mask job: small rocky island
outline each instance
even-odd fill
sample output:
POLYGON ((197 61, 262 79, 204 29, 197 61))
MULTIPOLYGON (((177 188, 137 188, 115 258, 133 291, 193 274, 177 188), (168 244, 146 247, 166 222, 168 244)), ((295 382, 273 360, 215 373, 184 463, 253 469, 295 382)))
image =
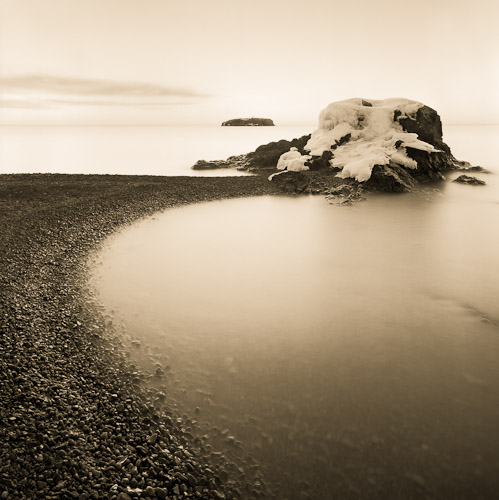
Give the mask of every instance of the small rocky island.
POLYGON ((332 103, 320 112, 318 129, 311 134, 289 141, 283 140, 260 146, 253 152, 217 161, 200 160, 192 168, 197 170, 219 168, 231 168, 267 176, 271 182, 278 184, 284 191, 298 193, 322 193, 328 196, 339 196, 351 200, 364 191, 407 192, 420 183, 443 180, 445 172, 459 170, 467 172, 475 168, 466 162, 458 161, 452 154, 449 146, 443 142, 442 121, 435 110, 419 102, 400 98, 382 100, 354 99, 332 103))
POLYGON ((275 126, 274 122, 270 119, 266 118, 236 118, 238 119, 233 119, 223 122, 221 126, 275 126))

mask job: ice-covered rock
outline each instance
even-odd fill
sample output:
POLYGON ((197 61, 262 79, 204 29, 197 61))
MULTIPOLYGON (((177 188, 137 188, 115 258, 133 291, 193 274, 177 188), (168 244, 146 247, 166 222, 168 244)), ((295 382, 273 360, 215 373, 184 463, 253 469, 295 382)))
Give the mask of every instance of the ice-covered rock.
POLYGON ((370 180, 374 166, 397 166, 406 169, 419 169, 418 157, 425 167, 431 167, 429 159, 430 154, 450 153, 450 149, 442 142, 442 129, 440 119, 435 111, 419 102, 401 98, 381 100, 369 100, 356 98, 330 104, 319 114, 319 127, 313 133, 304 148, 309 154, 300 159, 295 152, 284 153, 277 165, 278 169, 290 168, 287 160, 291 154, 294 169, 308 170, 313 163, 319 158, 323 159, 325 154, 330 154, 329 165, 339 171, 337 175, 341 178, 352 178, 360 182, 370 180))
POLYGON ((281 155, 278 161, 277 165, 277 169, 280 170, 297 171, 310 170, 306 163, 312 157, 308 155, 302 155, 296 147, 292 147, 289 151, 281 155))

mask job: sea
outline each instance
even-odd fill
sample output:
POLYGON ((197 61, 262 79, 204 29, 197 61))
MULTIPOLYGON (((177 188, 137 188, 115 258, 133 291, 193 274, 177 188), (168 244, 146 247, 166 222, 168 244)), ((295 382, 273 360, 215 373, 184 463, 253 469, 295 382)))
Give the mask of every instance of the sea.
POLYGON ((185 126, 0 126, 0 173, 59 173, 82 174, 163 175, 173 176, 184 175, 210 176, 245 175, 235 170, 194 171, 190 168, 199 160, 218 160, 252 151, 262 144, 282 139, 291 139, 310 133, 313 129, 312 125, 256 127, 185 126))
MULTIPOLYGON (((171 209, 126 228, 109 239, 94 257, 90 286, 103 310, 119 331, 137 368, 161 371, 170 410, 187 429, 211 447, 215 460, 223 453, 268 488, 274 498, 290 500, 380 498, 495 498, 499 489, 499 257, 499 126, 444 126, 444 138, 457 158, 491 170, 476 175, 487 183, 483 187, 452 183, 457 174, 410 194, 377 194, 350 206, 337 206, 321 196, 275 196, 218 201, 171 209)), ((190 175, 189 167, 199 159, 218 159, 248 151, 270 140, 298 137, 314 127, 264 128, 105 128, 2 130, 2 168, 8 171, 190 175)))

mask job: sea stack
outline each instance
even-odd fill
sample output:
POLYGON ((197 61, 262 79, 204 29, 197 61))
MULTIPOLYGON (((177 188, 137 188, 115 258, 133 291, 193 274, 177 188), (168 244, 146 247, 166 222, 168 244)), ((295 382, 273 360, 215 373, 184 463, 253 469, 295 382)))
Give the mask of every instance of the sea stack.
POLYGON ((438 112, 419 102, 400 98, 381 100, 355 98, 330 104, 320 113, 318 129, 314 131, 302 151, 292 149, 281 156, 276 167, 278 171, 301 171, 334 170, 339 179, 352 179, 367 188, 391 191, 408 191, 418 182, 443 179, 442 172, 456 168, 458 163, 452 155, 449 147, 442 141, 442 125, 438 112))

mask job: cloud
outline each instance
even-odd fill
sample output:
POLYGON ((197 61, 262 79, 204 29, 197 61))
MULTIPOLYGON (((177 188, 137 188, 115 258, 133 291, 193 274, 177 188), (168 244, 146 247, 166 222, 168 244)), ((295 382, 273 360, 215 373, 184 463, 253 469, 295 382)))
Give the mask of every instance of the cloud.
POLYGON ((41 107, 43 102, 47 105, 78 105, 101 106, 105 105, 120 106, 161 106, 187 104, 211 97, 209 95, 197 92, 187 88, 170 87, 147 83, 60 77, 41 75, 21 75, 0 78, 0 105, 8 107, 41 107))
POLYGON ((0 96, 0 109, 4 108, 33 109, 47 108, 50 107, 50 104, 46 102, 42 102, 38 100, 23 99, 6 97, 0 96))
MULTIPOLYGON (((193 104, 194 100, 170 100, 166 101, 152 100, 132 100, 134 101, 126 100, 107 100, 105 101, 96 99, 94 100, 90 99, 86 100, 68 99, 48 99, 44 104, 51 105, 49 104, 62 105, 74 105, 78 106, 82 105, 93 106, 100 106, 104 105, 109 106, 128 106, 132 105, 141 107, 156 108, 166 106, 189 105, 193 104)), ((42 106, 39 102, 38 107, 42 106)))

